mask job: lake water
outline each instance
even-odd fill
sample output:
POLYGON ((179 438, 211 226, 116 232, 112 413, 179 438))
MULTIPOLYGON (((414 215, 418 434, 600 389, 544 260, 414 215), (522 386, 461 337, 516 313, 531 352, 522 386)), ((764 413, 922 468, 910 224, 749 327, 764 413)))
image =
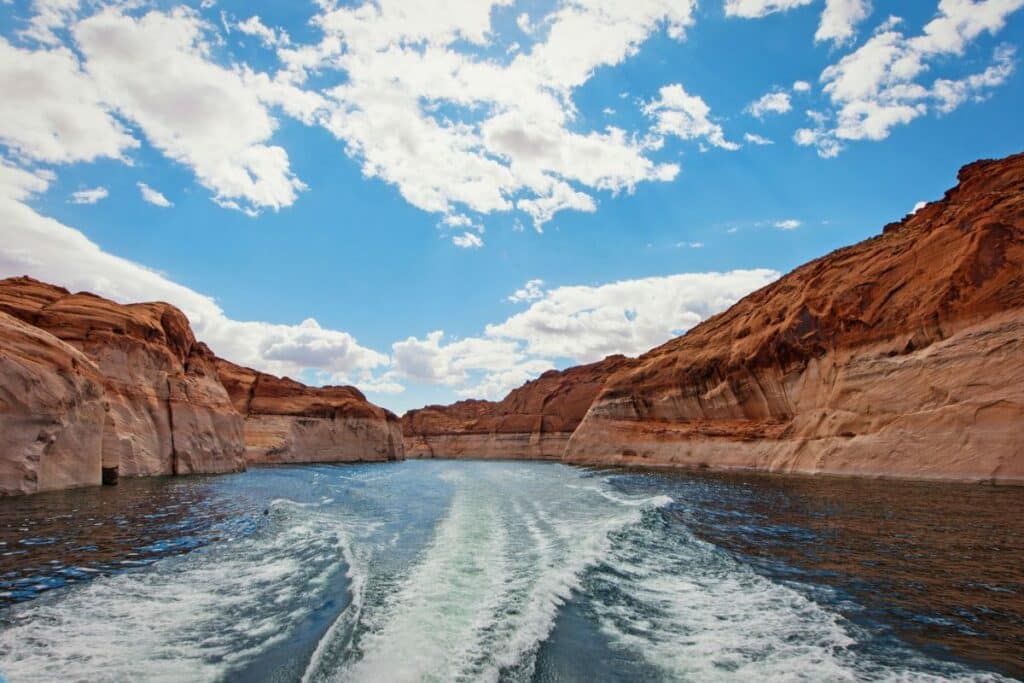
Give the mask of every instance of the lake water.
POLYGON ((839 479, 587 470, 549 463, 411 461, 372 465, 266 468, 217 477, 122 480, 121 485, 0 500, 0 677, 15 681, 633 681, 795 680, 816 681, 1014 680, 1024 675, 1024 489, 839 479))

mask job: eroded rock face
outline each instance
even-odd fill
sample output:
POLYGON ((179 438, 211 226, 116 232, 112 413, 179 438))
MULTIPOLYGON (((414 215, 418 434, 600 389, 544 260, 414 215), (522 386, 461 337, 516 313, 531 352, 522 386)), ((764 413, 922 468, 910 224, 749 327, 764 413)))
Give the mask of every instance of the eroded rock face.
POLYGON ((0 311, 0 495, 20 494, 101 483, 103 427, 105 418, 103 379, 97 367, 81 352, 46 332, 0 311))
POLYGON ((633 361, 623 356, 610 356, 602 361, 561 371, 553 370, 511 392, 500 402, 466 400, 447 406, 432 406, 407 412, 402 419, 402 428, 408 457, 523 459, 560 459, 570 437, 608 377, 614 372, 629 367, 633 361))
MULTIPOLYGON (((196 341, 185 315, 165 302, 123 305, 87 293, 71 294, 67 290, 26 278, 12 278, 0 281, 0 310, 54 337, 77 350, 92 362, 100 380, 104 413, 99 419, 101 465, 105 468, 117 468, 121 476, 225 472, 245 469, 242 418, 234 409, 214 369, 214 356, 205 345, 196 341)), ((36 401, 31 389, 20 389, 8 384, 7 391, 21 393, 24 401, 36 401)), ((99 483, 99 473, 94 479, 74 483, 99 483)), ((47 414, 45 406, 37 405, 38 414, 47 414)), ((0 451, 0 458, 8 459, 10 451, 0 451)), ((86 461, 92 457, 91 451, 81 454, 86 461)))
POLYGON ((342 462, 399 460, 405 456, 399 420, 394 414, 370 403, 358 389, 349 386, 309 387, 287 378, 280 378, 217 359, 217 371, 237 411, 245 417, 246 457, 249 463, 342 462))
POLYGON ((641 356, 636 364, 612 375, 568 444, 564 460, 577 463, 675 465, 1013 482, 1024 483, 1024 221, 1024 154, 1000 160, 977 162, 961 169, 958 185, 941 200, 884 229, 884 234, 810 262, 676 339, 641 356))

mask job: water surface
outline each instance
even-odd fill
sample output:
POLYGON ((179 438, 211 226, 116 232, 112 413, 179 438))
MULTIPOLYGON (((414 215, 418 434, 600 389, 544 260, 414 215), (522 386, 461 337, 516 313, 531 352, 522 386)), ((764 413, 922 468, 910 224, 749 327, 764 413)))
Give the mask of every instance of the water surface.
POLYGON ((11 681, 83 680, 398 681, 831 680, 1004 680, 1024 676, 1024 490, 857 480, 594 471, 547 463, 413 461, 375 465, 268 468, 219 477, 125 480, 118 487, 78 490, 0 501, 0 672, 11 681))

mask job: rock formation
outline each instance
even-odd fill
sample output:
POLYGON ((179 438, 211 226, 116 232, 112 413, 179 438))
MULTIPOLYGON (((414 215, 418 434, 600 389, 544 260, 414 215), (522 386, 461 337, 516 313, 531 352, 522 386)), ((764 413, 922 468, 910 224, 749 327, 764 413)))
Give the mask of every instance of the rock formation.
POLYGON ((215 372, 213 355, 205 345, 196 341, 186 318, 178 309, 164 303, 122 305, 90 294, 78 294, 28 278, 0 280, 0 312, 4 313, 2 359, 4 370, 0 383, 5 431, 0 458, 6 471, 0 482, 2 492, 25 492, 99 483, 104 475, 134 476, 238 471, 244 468, 242 424, 215 372))
POLYGON ((309 387, 287 378, 280 378, 218 359, 217 371, 236 409, 245 419, 246 460, 250 463, 340 462, 397 460, 404 458, 404 447, 399 419, 392 413, 369 403, 361 392, 350 386, 309 387))
POLYGON ((95 365, 81 352, 50 334, 23 322, 5 313, 0 313, 0 494, 26 493, 91 483, 100 483, 102 462, 102 428, 105 418, 103 379, 95 365))
POLYGON ((1024 154, 1000 160, 976 162, 961 169, 959 183, 944 198, 885 228, 882 234, 804 265, 679 337, 641 356, 637 363, 611 376, 568 444, 563 460, 574 463, 686 466, 1024 483, 1024 154))
POLYGON ((560 371, 552 370, 514 390, 500 402, 473 400, 460 401, 449 406, 432 406, 407 412, 401 419, 408 457, 523 459, 560 459, 571 436, 609 375, 630 366, 631 361, 623 356, 611 356, 601 361, 560 371))

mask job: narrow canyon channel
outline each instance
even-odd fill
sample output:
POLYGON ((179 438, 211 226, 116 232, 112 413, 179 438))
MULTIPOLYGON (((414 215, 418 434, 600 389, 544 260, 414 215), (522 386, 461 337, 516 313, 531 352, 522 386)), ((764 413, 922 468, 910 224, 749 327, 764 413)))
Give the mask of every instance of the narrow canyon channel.
POLYGON ((1014 680, 1024 676, 1024 488, 850 479, 586 469, 539 462, 409 461, 384 464, 271 467, 217 477, 128 479, 116 487, 95 487, 0 500, 0 679, 11 681, 636 681, 792 680, 823 681, 1014 680))

